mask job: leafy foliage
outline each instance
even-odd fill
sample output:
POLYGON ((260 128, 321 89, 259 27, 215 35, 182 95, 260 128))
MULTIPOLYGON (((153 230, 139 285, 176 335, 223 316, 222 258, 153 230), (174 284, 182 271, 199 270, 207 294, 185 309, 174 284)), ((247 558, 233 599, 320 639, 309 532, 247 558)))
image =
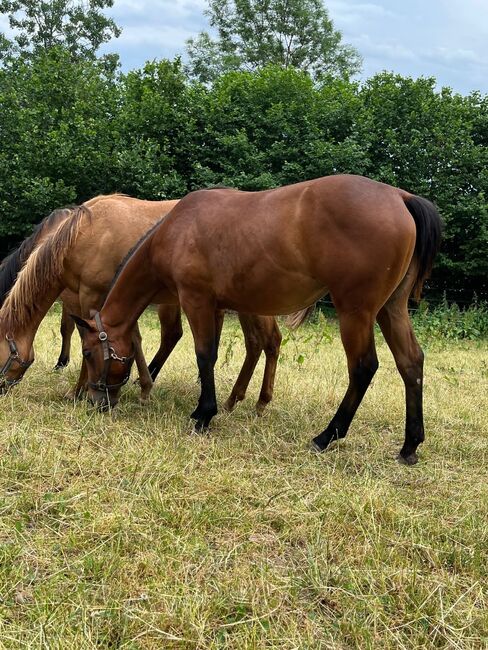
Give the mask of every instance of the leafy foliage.
POLYGON ((63 48, 56 47, 37 56, 32 63, 18 57, 8 67, 0 68, 0 100, 3 108, 0 114, 0 129, 3 139, 0 155, 0 174, 3 181, 0 185, 0 236, 22 237, 29 232, 31 225, 38 222, 55 208, 75 201, 84 200, 104 190, 111 181, 113 136, 113 118, 116 111, 118 87, 103 63, 87 61, 73 62, 69 53, 63 48))
POLYGON ((119 35, 121 31, 113 21, 102 13, 104 8, 113 6, 113 0, 87 0, 82 2, 75 0, 0 0, 0 13, 8 14, 10 27, 16 32, 12 46, 24 55, 35 55, 61 45, 66 48, 73 58, 93 58, 100 45, 119 35))
POLYGON ((101 193, 119 191, 150 199, 175 198, 200 187, 223 184, 249 190, 265 189, 329 174, 352 173, 366 175, 428 197, 437 203, 445 222, 444 244, 430 285, 439 293, 469 298, 475 290, 485 298, 488 273, 488 99, 475 93, 463 98, 447 89, 437 91, 433 79, 414 80, 386 73, 375 76, 362 85, 334 77, 315 82, 307 72, 274 65, 250 72, 234 71, 221 76, 210 87, 188 79, 180 60, 147 63, 142 69, 123 74, 99 60, 74 60, 68 48, 57 46, 28 58, 13 57, 0 70, 0 130, 3 139, 0 154, 0 238, 15 243, 54 208, 101 193))
POLYGON ((488 337, 488 304, 484 302, 479 303, 475 302, 465 309, 461 309, 456 303, 449 303, 445 297, 443 302, 432 308, 425 303, 421 303, 419 308, 414 314, 413 319, 415 330, 423 339, 474 340, 488 337))

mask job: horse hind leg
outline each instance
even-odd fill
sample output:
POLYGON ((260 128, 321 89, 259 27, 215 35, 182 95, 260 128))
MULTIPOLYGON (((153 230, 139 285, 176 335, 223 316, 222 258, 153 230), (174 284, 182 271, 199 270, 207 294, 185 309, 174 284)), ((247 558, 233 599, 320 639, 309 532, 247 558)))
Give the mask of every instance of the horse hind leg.
POLYGON ((263 347, 265 355, 265 366, 262 385, 258 401, 256 404, 256 413, 260 416, 273 397, 275 377, 279 355, 282 337, 279 327, 274 317, 259 317, 264 330, 264 338, 263 347))
POLYGON ((261 316, 238 313, 245 340, 246 355, 240 372, 229 397, 224 406, 225 410, 232 411, 238 402, 244 400, 248 386, 262 351, 264 350, 266 357, 266 361, 261 391, 256 407, 257 414, 261 415, 273 396, 274 381, 281 340, 281 334, 275 319, 269 316, 261 316))
POLYGON ((405 385, 406 414, 404 443, 398 457, 399 461, 408 465, 412 465, 418 462, 417 447, 425 440, 422 402, 423 398, 423 364, 424 356, 413 331, 408 311, 409 286, 404 282, 383 307, 378 314, 377 319, 386 341, 394 357, 396 365, 405 385))
POLYGON ((349 378, 349 383, 344 397, 336 413, 325 430, 313 439, 312 445, 316 450, 321 452, 325 450, 331 442, 345 437, 351 422, 378 367, 378 363, 374 341, 374 315, 370 312, 339 313, 341 337, 347 357, 349 378))

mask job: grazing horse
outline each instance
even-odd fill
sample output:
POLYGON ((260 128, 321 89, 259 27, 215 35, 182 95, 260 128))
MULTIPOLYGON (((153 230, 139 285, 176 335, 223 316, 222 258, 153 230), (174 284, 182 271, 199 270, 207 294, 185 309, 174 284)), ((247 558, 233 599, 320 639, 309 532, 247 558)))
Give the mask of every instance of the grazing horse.
MULTIPOLYGON (((63 215, 30 253, 0 311, 0 390, 19 382, 33 359, 32 345, 37 330, 48 309, 60 294, 67 311, 77 316, 89 316, 91 310, 100 308, 109 289, 115 272, 130 249, 143 234, 175 206, 178 201, 144 201, 120 195, 112 195, 95 198, 76 209, 64 211, 63 215)), ((241 371, 225 407, 230 411, 244 396, 261 352, 265 352, 266 362, 262 388, 256 408, 260 415, 272 396, 277 361, 281 339, 281 335, 274 317, 242 314, 240 320, 245 337, 246 357, 241 371)), ((162 328, 160 347, 148 369, 142 354, 140 335, 135 326, 134 347, 143 400, 148 396, 155 378, 169 355, 182 335, 181 310, 178 304, 159 306, 158 313, 162 328)), ((74 394, 79 394, 84 390, 86 379, 86 363, 83 359, 82 370, 74 394)), ((219 313, 217 327, 222 328, 223 313, 219 313)))
POLYGON ((327 427, 313 441, 315 449, 324 451, 331 441, 344 438, 354 415, 378 367, 374 338, 374 323, 377 319, 393 354, 406 388, 406 416, 405 441, 398 458, 409 465, 417 462, 416 448, 424 439, 422 404, 423 355, 412 330, 407 307, 409 295, 419 298, 423 282, 429 274, 441 240, 441 220, 434 206, 429 201, 388 185, 358 176, 338 174, 262 192, 244 192, 226 189, 201 190, 186 196, 140 243, 121 270, 101 310, 91 321, 77 321, 83 333, 83 353, 88 365, 90 399, 102 406, 115 400, 130 367, 132 351, 131 331, 148 302, 180 304, 186 313, 194 336, 197 361, 201 379, 201 395, 193 415, 197 430, 206 428, 217 411, 213 368, 217 357, 216 310, 224 308, 259 314, 285 314, 302 310, 301 318, 321 296, 329 292, 338 313, 342 342, 347 356, 349 384, 341 404, 327 427))

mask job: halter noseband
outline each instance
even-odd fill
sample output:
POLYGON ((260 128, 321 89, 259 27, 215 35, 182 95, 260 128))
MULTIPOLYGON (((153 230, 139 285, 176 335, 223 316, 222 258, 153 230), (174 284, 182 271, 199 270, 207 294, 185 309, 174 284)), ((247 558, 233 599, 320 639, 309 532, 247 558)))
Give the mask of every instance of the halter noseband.
POLYGON ((103 352, 104 366, 102 374, 100 378, 96 383, 92 382, 88 382, 88 385, 95 390, 106 392, 112 389, 117 389, 125 385, 128 381, 130 377, 130 363, 134 358, 134 354, 127 357, 121 357, 117 355, 113 347, 109 345, 108 336, 104 329, 99 312, 95 312, 94 319, 99 333, 98 337, 101 343, 103 352), (128 364, 128 371, 122 382, 115 384, 106 384, 110 365, 112 359, 123 364, 128 364))
POLYGON ((8 343, 10 352, 9 356, 3 367, 0 370, 0 381, 8 388, 17 385, 22 380, 22 376, 14 380, 9 379, 6 375, 15 361, 24 371, 32 365, 33 360, 28 360, 26 361, 21 358, 16 344, 12 336, 6 333, 5 337, 8 343))

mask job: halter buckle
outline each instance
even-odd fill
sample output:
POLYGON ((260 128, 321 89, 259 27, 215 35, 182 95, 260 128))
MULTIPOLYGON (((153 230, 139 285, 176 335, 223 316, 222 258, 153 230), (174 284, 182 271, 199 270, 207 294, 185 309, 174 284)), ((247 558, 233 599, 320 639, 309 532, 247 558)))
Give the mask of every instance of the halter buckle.
POLYGON ((99 340, 103 342, 106 341, 107 341, 108 337, 107 333, 105 331, 101 331, 100 333, 99 331, 99 340))

